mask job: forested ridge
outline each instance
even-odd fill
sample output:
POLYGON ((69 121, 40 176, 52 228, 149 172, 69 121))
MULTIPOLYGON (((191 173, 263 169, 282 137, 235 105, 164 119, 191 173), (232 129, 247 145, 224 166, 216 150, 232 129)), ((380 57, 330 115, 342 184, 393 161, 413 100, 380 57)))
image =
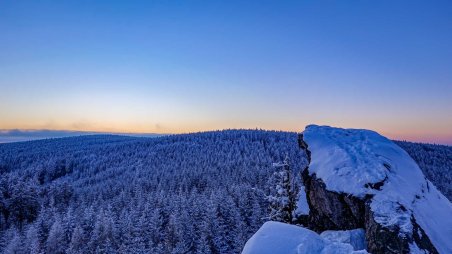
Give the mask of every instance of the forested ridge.
MULTIPOLYGON (((305 167, 307 162, 304 154, 298 146, 296 133, 258 130, 226 130, 151 138, 142 138, 102 135, 55 139, 5 144, 0 144, 0 250, 8 253, 239 253, 247 239, 269 218, 269 208, 266 197, 274 187, 271 178, 275 170, 271 163, 283 161, 288 156, 291 168, 297 172, 305 167)), ((396 142, 418 162, 424 174, 451 200, 452 147, 404 142, 396 142)))

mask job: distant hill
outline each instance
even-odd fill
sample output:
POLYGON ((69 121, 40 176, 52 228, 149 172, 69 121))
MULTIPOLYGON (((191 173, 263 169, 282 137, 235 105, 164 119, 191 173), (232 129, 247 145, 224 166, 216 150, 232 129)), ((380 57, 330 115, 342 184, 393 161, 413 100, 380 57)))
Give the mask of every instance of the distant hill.
POLYGON ((13 129, 11 130, 0 130, 0 143, 20 142, 44 139, 58 138, 79 136, 92 135, 119 135, 123 136, 146 137, 154 137, 163 136, 162 134, 144 133, 109 133, 99 132, 79 131, 57 130, 45 130, 47 129, 39 130, 31 130, 13 129))

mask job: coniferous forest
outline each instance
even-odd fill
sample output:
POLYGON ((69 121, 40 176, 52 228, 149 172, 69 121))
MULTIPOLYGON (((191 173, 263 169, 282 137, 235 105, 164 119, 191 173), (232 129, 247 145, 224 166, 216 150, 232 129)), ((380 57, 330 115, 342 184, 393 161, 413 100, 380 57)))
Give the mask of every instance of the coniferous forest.
MULTIPOLYGON (((0 144, 0 250, 4 253, 239 253, 246 241, 272 215, 268 197, 275 188, 273 163, 287 161, 295 179, 307 164, 307 159, 297 144, 297 133, 259 130, 226 130, 219 131, 148 138, 100 135, 0 144)), ((415 160, 429 179, 451 200, 452 196, 452 147, 397 141, 415 160)))

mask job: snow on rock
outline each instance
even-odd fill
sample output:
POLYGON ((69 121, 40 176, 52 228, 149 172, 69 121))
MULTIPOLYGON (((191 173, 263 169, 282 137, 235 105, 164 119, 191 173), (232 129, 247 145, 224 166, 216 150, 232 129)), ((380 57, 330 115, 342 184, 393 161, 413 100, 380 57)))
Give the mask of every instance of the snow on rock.
POLYGON ((357 129, 344 129, 325 126, 308 125, 302 135, 302 138, 307 148, 310 159, 309 174, 315 176, 323 181, 328 191, 350 195, 362 199, 369 199, 371 212, 376 223, 386 228, 396 228, 403 237, 416 238, 413 232, 422 236, 421 229, 417 228, 417 224, 421 227, 437 250, 441 253, 452 253, 452 207, 450 201, 442 194, 425 178, 417 164, 405 151, 388 139, 373 131, 357 129))
POLYGON ((366 249, 365 230, 363 229, 356 229, 352 230, 345 230, 339 231, 329 230, 325 231, 320 234, 321 237, 332 242, 343 243, 350 244, 353 248, 355 250, 361 250, 366 249))
POLYGON ((301 185, 297 199, 295 214, 296 215, 308 215, 309 213, 309 206, 307 202, 306 192, 305 191, 305 187, 301 185))
POLYGON ((299 245, 300 245, 307 250, 313 253, 320 253, 324 246, 324 242, 319 235, 314 232, 304 228, 279 222, 270 221, 263 224, 263 226, 247 241, 241 254, 259 254, 288 253, 286 254, 295 253, 299 253, 298 250, 299 245))
POLYGON ((343 243, 338 241, 334 242, 324 239, 319 235, 312 231, 302 227, 271 221, 265 223, 247 242, 241 254, 333 254, 368 253, 364 250, 358 251, 354 251, 353 246, 347 243, 343 243))

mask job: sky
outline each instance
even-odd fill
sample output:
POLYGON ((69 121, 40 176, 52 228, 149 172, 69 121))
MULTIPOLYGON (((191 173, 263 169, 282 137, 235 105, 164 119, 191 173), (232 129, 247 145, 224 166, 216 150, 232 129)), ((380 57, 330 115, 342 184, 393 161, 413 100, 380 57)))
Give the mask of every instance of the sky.
POLYGON ((257 128, 296 131, 302 131, 305 125, 313 123, 343 127, 372 129, 391 138, 446 144, 452 144, 452 1, 408 1, 390 0, 368 1, 176 1, 22 1, 0 0, 0 129, 89 131, 95 132, 160 133, 181 133, 231 128, 257 128))

